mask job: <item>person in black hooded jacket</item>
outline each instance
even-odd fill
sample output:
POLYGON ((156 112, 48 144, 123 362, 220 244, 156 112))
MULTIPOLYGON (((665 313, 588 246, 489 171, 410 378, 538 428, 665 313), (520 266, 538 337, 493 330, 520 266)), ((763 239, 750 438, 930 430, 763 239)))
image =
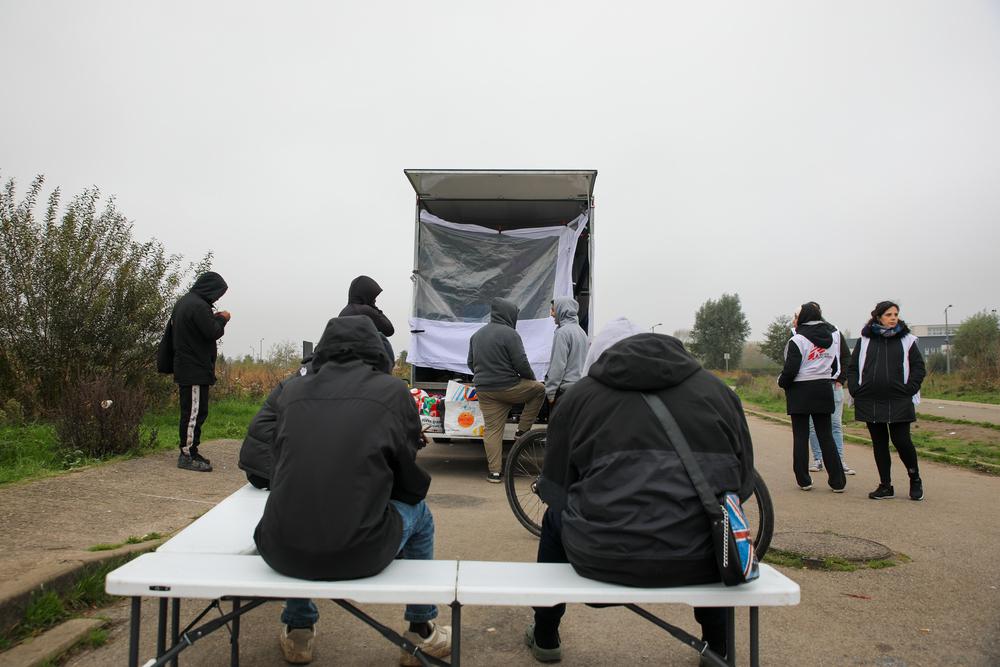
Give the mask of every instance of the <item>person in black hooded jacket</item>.
POLYGON ((891 474, 890 438, 907 470, 910 480, 909 496, 913 500, 923 500, 924 493, 916 451, 910 435, 910 424, 916 420, 915 404, 919 402, 919 391, 926 372, 916 338, 899 316, 899 306, 891 301, 881 301, 871 313, 871 318, 862 330, 848 366, 848 386, 854 402, 856 420, 865 422, 872 439, 874 456, 880 479, 879 486, 868 495, 874 500, 894 498, 891 474))
MULTIPOLYGON (((739 398, 722 381, 703 369, 676 338, 660 334, 643 333, 626 337, 604 350, 582 378, 561 397, 550 419, 539 493, 547 505, 538 552, 538 562, 569 562, 580 575, 602 581, 640 587, 680 586, 720 581, 707 514, 682 463, 659 422, 645 402, 642 392, 654 393, 672 411, 715 495, 734 490, 744 502, 753 494, 753 445, 739 398)), ((525 638, 537 660, 552 661, 562 658, 558 629, 566 605, 535 609, 535 621, 525 638)), ((702 626, 703 638, 718 655, 726 655, 725 614, 723 609, 695 608, 695 616, 702 626)), ((604 347, 603 332, 594 341, 595 350, 604 347)))
POLYGON ((173 336, 173 373, 180 395, 179 448, 178 468, 204 472, 212 471, 211 463, 198 452, 201 430, 208 413, 209 387, 217 382, 214 371, 217 354, 217 340, 223 336, 230 317, 229 311, 214 312, 213 304, 226 293, 228 286, 219 273, 207 272, 198 276, 192 288, 174 306, 171 317, 173 336))
POLYGON ((832 416, 835 410, 833 382, 840 374, 847 350, 839 331, 831 324, 823 320, 821 308, 816 302, 806 302, 799 307, 793 320, 794 334, 785 345, 785 364, 777 382, 785 391, 787 411, 791 419, 793 436, 793 471, 799 488, 805 491, 812 490, 812 481, 809 469, 809 430, 811 418, 818 439, 828 477, 828 484, 835 493, 843 492, 846 486, 845 471, 833 437, 832 416))
POLYGON ((349 294, 348 303, 338 315, 343 316, 361 315, 369 317, 375 325, 378 331, 388 338, 394 334, 394 328, 391 322, 375 304, 376 298, 384 291, 375 280, 365 275, 361 275, 354 279, 349 286, 349 294))
MULTIPOLYGON (((268 500, 253 538, 265 563, 284 575, 313 580, 342 580, 371 576, 383 570, 394 558, 433 559, 434 522, 425 500, 431 477, 416 464, 417 449, 424 444, 420 422, 405 383, 385 372, 390 365, 374 324, 365 316, 331 318, 316 348, 313 361, 314 372, 287 380, 274 400, 273 467, 268 500)), ((309 662, 317 611, 309 600, 289 600, 282 616, 281 647, 289 662, 309 662)), ((435 605, 407 605, 405 617, 411 626, 405 636, 427 653, 442 658, 450 653, 450 627, 432 624, 438 613, 435 605)), ((420 664, 410 654, 400 664, 420 664)))

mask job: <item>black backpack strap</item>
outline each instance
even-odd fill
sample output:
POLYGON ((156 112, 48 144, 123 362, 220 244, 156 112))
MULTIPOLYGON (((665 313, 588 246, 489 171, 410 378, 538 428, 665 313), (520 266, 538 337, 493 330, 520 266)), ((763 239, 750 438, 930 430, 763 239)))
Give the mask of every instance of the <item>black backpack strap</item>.
POLYGON ((719 500, 712 493, 702 470, 695 458, 687 440, 669 409, 657 395, 643 391, 642 395, 649 408, 658 419, 666 434, 669 441, 678 455, 701 500, 706 512, 713 519, 721 516, 722 510, 719 500))

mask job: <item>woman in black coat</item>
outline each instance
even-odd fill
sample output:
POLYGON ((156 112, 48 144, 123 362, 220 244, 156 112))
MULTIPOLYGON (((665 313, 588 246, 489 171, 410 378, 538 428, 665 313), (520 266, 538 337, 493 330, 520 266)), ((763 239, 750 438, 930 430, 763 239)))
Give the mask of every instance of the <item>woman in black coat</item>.
POLYGON ((778 385, 785 390, 787 411, 791 419, 793 435, 793 470, 800 489, 807 491, 812 489, 812 480, 808 469, 809 455, 809 424, 812 419, 823 456, 824 465, 828 474, 828 484, 834 492, 842 493, 846 485, 846 478, 832 433, 832 417, 835 407, 832 381, 840 373, 841 355, 841 339, 838 329, 823 319, 820 306, 815 302, 806 302, 797 310, 793 321, 794 333, 786 345, 784 367, 778 379, 778 385))
POLYGON ((910 423, 916 420, 915 406, 919 401, 919 391, 926 373, 916 336, 912 335, 904 321, 899 318, 899 306, 891 301, 881 301, 871 313, 871 318, 862 330, 848 366, 848 386, 854 401, 855 419, 866 423, 872 440, 875 460, 881 484, 868 496, 873 499, 888 499, 894 497, 891 474, 890 438, 907 470, 910 480, 909 496, 913 500, 922 500, 924 495, 916 452, 910 436, 910 423))

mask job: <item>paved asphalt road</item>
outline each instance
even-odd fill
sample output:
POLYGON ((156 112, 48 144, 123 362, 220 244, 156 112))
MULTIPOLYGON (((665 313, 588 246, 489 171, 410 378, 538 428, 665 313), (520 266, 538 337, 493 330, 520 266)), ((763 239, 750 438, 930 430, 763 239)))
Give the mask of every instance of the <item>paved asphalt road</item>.
POLYGON ((996 424, 1000 424, 1000 405, 955 401, 949 401, 933 399, 922 399, 917 408, 919 413, 935 415, 952 419, 958 419, 996 424))
MULTIPOLYGON (((762 660, 765 665, 871 665, 881 667, 1000 664, 1000 576, 995 565, 1000 546, 1000 514, 990 509, 1000 497, 1000 478, 929 462, 922 463, 927 499, 919 503, 903 499, 871 502, 865 494, 877 484, 869 448, 846 444, 848 461, 859 471, 842 496, 829 492, 819 476, 811 493, 797 490, 790 469, 790 430, 783 425, 751 420, 758 465, 775 501, 778 533, 821 531, 874 540, 910 557, 911 562, 885 569, 844 572, 783 569, 803 587, 801 606, 762 610, 762 660)), ((69 558, 92 543, 122 541, 130 535, 175 530, 244 483, 236 464, 237 441, 215 441, 203 447, 217 469, 208 475, 177 470, 174 455, 166 453, 0 489, 0 567, 13 578, 28 577, 53 560, 69 558)), ((533 561, 537 543, 512 517, 501 486, 485 483, 482 451, 471 445, 440 445, 425 449, 420 461, 435 477, 429 498, 437 523, 437 554, 439 558, 533 561)), ((565 665, 657 664, 695 666, 695 653, 623 608, 595 609, 572 605, 562 631, 565 665)), ((471 607, 464 611, 464 660, 467 665, 533 665, 533 660, 522 644, 522 632, 532 617, 528 609, 471 607)), ((372 630, 327 602, 321 602, 315 665, 393 665, 398 660, 397 651, 372 630)), ((242 665, 283 665, 277 645, 279 603, 270 603, 249 613, 243 622, 242 665)), ((123 601, 101 611, 113 620, 108 644, 69 659, 74 667, 125 664, 128 605, 123 601)), ((227 634, 222 630, 185 650, 181 662, 187 665, 228 665, 227 634)), ((146 601, 142 652, 147 658, 154 645, 155 603, 146 601)), ((398 629, 403 626, 401 606, 371 606, 365 610, 398 629)), ((661 615, 693 632, 697 628, 688 608, 659 607, 661 615)), ((740 664, 746 664, 745 614, 739 615, 740 664)), ((196 612, 196 601, 184 602, 184 623, 196 612)))

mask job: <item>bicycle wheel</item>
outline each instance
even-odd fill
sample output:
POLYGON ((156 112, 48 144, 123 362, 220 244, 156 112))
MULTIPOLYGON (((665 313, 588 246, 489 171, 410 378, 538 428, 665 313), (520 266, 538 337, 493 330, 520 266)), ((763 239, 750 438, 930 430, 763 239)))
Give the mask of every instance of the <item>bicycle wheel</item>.
POLYGON ((773 536, 774 524, 774 513, 772 501, 767 487, 759 473, 754 469, 754 478, 755 484, 753 494, 749 500, 742 505, 754 536, 753 541, 758 560, 762 561, 768 549, 773 536))
POLYGON ((509 453, 505 464, 504 481, 507 498, 515 517, 530 532, 536 536, 540 536, 542 518, 547 507, 538 495, 536 483, 542 472, 546 435, 545 430, 532 430, 520 437, 515 443, 509 453))

